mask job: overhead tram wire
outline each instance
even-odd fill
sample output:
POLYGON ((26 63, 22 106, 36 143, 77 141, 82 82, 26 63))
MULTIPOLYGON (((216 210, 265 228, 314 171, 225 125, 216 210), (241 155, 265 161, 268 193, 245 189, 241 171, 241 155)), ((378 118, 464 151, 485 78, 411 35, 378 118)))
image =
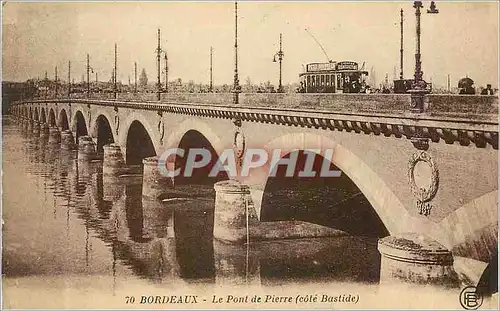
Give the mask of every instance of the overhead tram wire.
POLYGON ((305 28, 305 30, 314 40, 319 46, 323 52, 327 59, 329 63, 333 63, 332 62, 330 58, 321 44, 308 29, 309 28, 305 28))

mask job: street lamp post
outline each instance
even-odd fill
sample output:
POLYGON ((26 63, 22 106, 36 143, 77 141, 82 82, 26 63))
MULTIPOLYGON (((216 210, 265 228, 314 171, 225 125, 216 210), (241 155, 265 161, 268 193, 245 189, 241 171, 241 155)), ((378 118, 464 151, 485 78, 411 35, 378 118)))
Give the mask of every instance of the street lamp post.
MULTIPOLYGON (((420 10, 423 6, 421 1, 414 1, 415 14, 416 18, 416 44, 415 65, 415 69, 414 80, 412 85, 412 89, 409 91, 411 95, 411 111, 417 113, 423 112, 424 108, 424 99, 426 92, 426 83, 422 80, 423 75, 422 68, 420 47, 421 27, 421 22, 420 20, 421 14, 420 10)), ((436 8, 434 1, 431 1, 430 9, 426 11, 428 13, 435 14, 439 12, 436 8)))
POLYGON ((284 54, 282 48, 282 35, 280 32, 280 44, 279 51, 275 53, 274 57, 273 58, 273 62, 276 62, 276 56, 278 57, 279 65, 279 80, 278 93, 282 93, 283 92, 282 79, 282 62, 284 54))

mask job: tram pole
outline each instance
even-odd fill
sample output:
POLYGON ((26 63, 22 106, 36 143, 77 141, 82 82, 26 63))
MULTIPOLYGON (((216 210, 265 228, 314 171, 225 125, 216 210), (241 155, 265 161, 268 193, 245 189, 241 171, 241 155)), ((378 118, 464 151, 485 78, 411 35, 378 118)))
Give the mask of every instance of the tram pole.
POLYGON ((114 99, 117 99, 117 45, 115 42, 114 49, 114 84, 114 99))
POLYGON ((238 15, 237 6, 237 2, 236 0, 234 4, 235 18, 235 39, 234 43, 235 63, 234 71, 233 92, 233 104, 238 105, 239 103, 239 94, 241 91, 241 89, 239 85, 238 68, 238 40, 237 42, 238 34, 238 15))
POLYGON ((71 61, 68 61, 68 99, 71 95, 71 61))
POLYGON ((165 49, 164 53, 165 65, 165 92, 168 93, 168 59, 167 52, 165 49))
POLYGON ((45 87, 45 98, 49 97, 48 96, 48 90, 49 86, 48 82, 47 71, 45 71, 44 83, 45 87))
POLYGON ((90 97, 90 80, 89 76, 90 76, 89 72, 90 70, 89 59, 89 55, 87 52, 87 64, 86 68, 87 78, 87 97, 90 97))
POLYGON ((403 35, 404 37, 403 28, 403 17, 404 19, 403 13, 403 9, 401 9, 400 14, 400 80, 402 80, 404 79, 403 66, 403 58, 404 56, 403 51, 404 53, 403 46, 403 35))
POLYGON ((447 89, 448 93, 451 93, 450 88, 450 74, 448 74, 447 77, 447 89))
POLYGON ((210 93, 213 92, 213 69, 212 65, 213 53, 213 49, 214 48, 210 47, 210 78, 209 91, 210 93))
POLYGON ((58 91, 58 77, 57 66, 55 66, 55 96, 57 99, 58 91))
POLYGON ((157 32, 158 36, 157 49, 156 48, 157 56, 157 100, 160 101, 161 99, 161 44, 160 39, 161 37, 160 30, 159 28, 157 32))
POLYGON ((134 62, 134 93, 137 93, 137 62, 134 62))
POLYGON ((276 52, 273 58, 273 62, 276 62, 276 56, 278 56, 279 66, 279 75, 278 92, 281 93, 283 92, 282 79, 282 62, 284 54, 282 48, 282 35, 280 32, 279 50, 280 51, 276 52))
POLYGON ((87 64, 86 68, 87 78, 87 97, 90 97, 90 72, 94 73, 93 72, 93 68, 90 65, 89 59, 89 55, 87 52, 87 64))

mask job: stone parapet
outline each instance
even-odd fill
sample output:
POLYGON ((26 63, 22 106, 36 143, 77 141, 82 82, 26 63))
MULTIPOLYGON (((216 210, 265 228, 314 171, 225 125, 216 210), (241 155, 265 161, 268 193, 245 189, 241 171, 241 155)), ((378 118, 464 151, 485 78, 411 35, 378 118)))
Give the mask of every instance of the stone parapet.
MULTIPOLYGON (((405 94, 241 94, 240 106, 226 103, 227 94, 169 94, 165 97, 172 98, 165 102, 137 102, 113 100, 81 99, 71 99, 70 102, 107 107, 140 109, 157 111, 159 114, 168 113, 210 118, 218 118, 299 127, 351 132, 356 134, 381 135, 388 137, 406 137, 420 149, 425 149, 431 141, 466 146, 473 144, 481 149, 490 146, 498 150, 498 97, 491 96, 427 95, 424 113, 412 113, 409 109, 410 96, 405 94), (274 105, 273 102, 285 104, 274 105)), ((23 102, 35 105, 42 103, 59 102, 56 100, 23 102)))

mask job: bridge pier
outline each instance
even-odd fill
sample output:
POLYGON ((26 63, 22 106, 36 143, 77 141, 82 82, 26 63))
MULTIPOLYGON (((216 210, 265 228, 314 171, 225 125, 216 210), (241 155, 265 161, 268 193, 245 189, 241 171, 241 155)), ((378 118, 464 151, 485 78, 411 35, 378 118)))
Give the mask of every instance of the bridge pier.
POLYGON ((124 182, 119 179, 119 177, 115 176, 103 175, 103 200, 108 201, 115 202, 123 196, 125 188, 125 186, 124 182))
POLYGON ((87 136, 80 136, 78 140, 78 152, 77 159, 80 161, 86 161, 95 159, 97 156, 96 150, 96 146, 91 137, 87 136))
POLYGON ((36 121, 33 122, 32 132, 33 136, 38 137, 40 136, 40 124, 36 121))
POLYGON ((216 277, 215 283, 220 286, 235 285, 261 285, 260 270, 260 263, 257 251, 254 249, 249 249, 250 245, 238 245, 222 243, 218 241, 214 240, 213 244, 214 250, 214 258, 216 277))
POLYGON ((458 277, 453 268, 453 257, 452 253, 439 243, 427 237, 414 233, 406 233, 399 236, 390 236, 380 239, 378 243, 378 249, 381 255, 380 284, 408 283, 454 287, 458 287, 458 277))
POLYGON ((145 198, 156 200, 160 198, 166 191, 166 189, 173 187, 173 180, 167 176, 163 176, 161 172, 158 167, 158 156, 154 156, 143 159, 143 177, 142 196, 145 198))
POLYGON ((27 131, 30 135, 33 131, 33 127, 34 121, 30 119, 28 119, 27 122, 27 131))
POLYGON ((165 207, 162 201, 157 200, 153 200, 145 198, 142 199, 143 215, 143 228, 145 235, 153 239, 160 238, 175 238, 174 227, 174 212, 173 208, 165 207))
POLYGON ((108 176, 117 176, 126 173, 126 167, 123 155, 120 146, 113 143, 108 145, 103 146, 104 153, 103 156, 103 175, 108 176))
POLYGON ((49 130, 49 141, 47 142, 54 144, 59 144, 61 141, 61 133, 60 133, 58 128, 56 127, 50 127, 49 130))
POLYGON ((67 130, 61 132, 61 148, 67 150, 72 150, 75 148, 75 144, 73 135, 71 131, 67 130))
POLYGON ((245 243, 247 239, 248 234, 250 239, 250 234, 259 223, 252 208, 248 206, 250 199, 250 191, 248 186, 241 184, 237 181, 233 180, 227 180, 225 181, 217 182, 214 186, 216 193, 214 217, 214 238, 227 242, 241 244, 245 243))
POLYGON ((40 127, 40 138, 44 139, 48 139, 49 135, 49 127, 47 123, 42 123, 40 127))
POLYGON ((170 237, 168 238, 159 238, 151 243, 150 252, 151 271, 151 275, 155 278, 159 280, 165 279, 169 281, 179 279, 180 275, 181 276, 179 263, 176 254, 176 246, 174 237, 170 237))
POLYGON ((20 130, 22 134, 26 134, 27 127, 26 120, 23 118, 22 117, 19 121, 19 124, 20 130))

